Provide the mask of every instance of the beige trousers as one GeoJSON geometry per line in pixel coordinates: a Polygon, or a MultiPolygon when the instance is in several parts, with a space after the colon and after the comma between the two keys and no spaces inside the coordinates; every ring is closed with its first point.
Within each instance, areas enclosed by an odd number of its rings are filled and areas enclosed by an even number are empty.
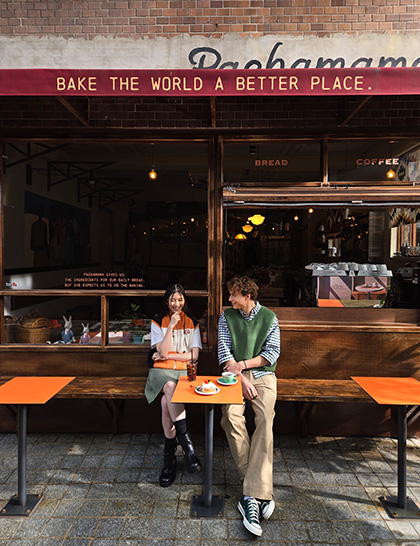
{"type": "Polygon", "coordinates": [[[255,386],[259,396],[250,401],[255,415],[255,430],[251,439],[248,434],[244,412],[246,404],[240,405],[222,405],[222,416],[221,425],[226,434],[231,453],[238,468],[244,478],[243,487],[243,494],[260,499],[271,500],[273,495],[273,422],[275,413],[274,409],[276,400],[276,375],[268,374],[258,379],[254,379],[252,372],[247,372],[246,378],[255,386]]]}

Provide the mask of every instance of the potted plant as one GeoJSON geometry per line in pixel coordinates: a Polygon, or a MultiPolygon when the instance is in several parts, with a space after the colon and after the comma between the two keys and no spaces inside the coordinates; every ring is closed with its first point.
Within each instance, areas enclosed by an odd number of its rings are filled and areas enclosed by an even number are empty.
{"type": "Polygon", "coordinates": [[[144,316],[139,310],[141,306],[132,303],[125,311],[118,316],[119,321],[114,328],[115,332],[123,331],[123,342],[139,344],[143,343],[144,336],[148,333],[149,329],[144,316]]]}

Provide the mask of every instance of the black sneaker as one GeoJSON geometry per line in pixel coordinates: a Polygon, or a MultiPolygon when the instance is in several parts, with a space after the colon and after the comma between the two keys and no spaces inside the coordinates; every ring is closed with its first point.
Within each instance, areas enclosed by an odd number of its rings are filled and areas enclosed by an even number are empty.
{"type": "Polygon", "coordinates": [[[251,497],[245,499],[243,496],[238,503],[238,509],[243,517],[243,524],[248,531],[257,536],[262,536],[262,529],[260,525],[260,510],[259,505],[255,498],[251,497]]]}
{"type": "Polygon", "coordinates": [[[266,520],[270,518],[273,513],[275,508],[275,504],[274,500],[260,500],[262,501],[257,501],[259,502],[260,512],[261,516],[266,520]]]}

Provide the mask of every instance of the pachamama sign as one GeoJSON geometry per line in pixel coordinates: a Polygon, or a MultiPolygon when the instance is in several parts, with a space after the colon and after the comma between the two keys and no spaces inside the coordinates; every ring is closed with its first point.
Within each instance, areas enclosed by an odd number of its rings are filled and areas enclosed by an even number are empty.
{"type": "Polygon", "coordinates": [[[0,69],[0,96],[164,96],[169,97],[196,96],[285,96],[336,95],[379,95],[420,94],[420,68],[416,68],[306,69],[266,69],[220,70],[202,69],[178,70],[60,69],[0,69]]]}

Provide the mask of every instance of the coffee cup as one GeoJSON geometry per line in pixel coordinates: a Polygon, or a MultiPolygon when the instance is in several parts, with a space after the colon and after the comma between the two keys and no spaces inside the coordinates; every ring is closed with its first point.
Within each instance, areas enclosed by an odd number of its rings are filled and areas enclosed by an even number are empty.
{"type": "Polygon", "coordinates": [[[232,383],[234,382],[236,378],[236,374],[232,373],[234,372],[229,372],[227,371],[222,373],[222,377],[224,382],[227,383],[232,383]]]}

